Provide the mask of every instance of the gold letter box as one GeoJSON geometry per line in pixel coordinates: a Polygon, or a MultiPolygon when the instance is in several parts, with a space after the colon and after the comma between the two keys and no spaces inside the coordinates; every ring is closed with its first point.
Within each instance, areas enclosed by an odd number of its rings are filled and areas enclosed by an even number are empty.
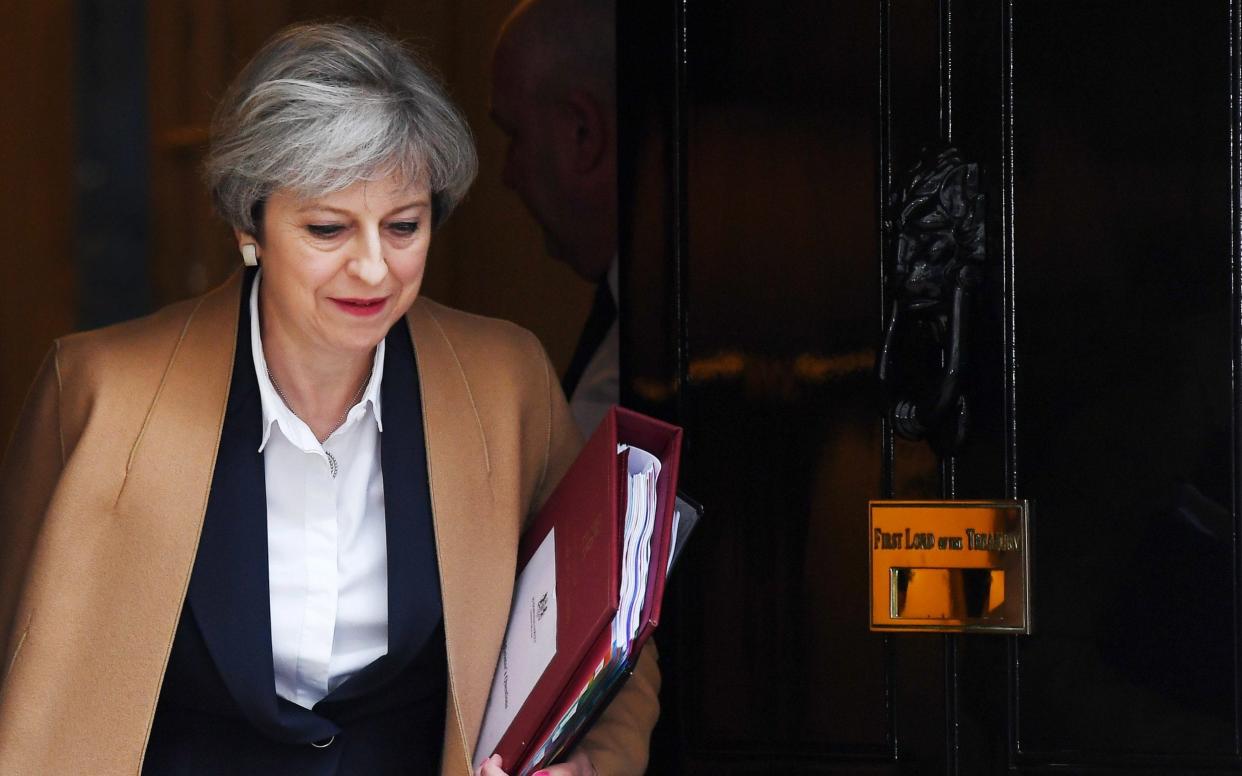
{"type": "Polygon", "coordinates": [[[1029,504],[1025,501],[871,501],[870,506],[871,630],[876,631],[923,631],[1025,634],[1031,633],[1029,504]]]}

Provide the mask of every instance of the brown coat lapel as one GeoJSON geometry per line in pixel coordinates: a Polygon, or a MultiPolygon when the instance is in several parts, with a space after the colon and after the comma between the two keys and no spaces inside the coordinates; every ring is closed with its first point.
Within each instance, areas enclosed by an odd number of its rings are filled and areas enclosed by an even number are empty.
{"type": "MultiPolygon", "coordinates": [[[[177,306],[153,317],[145,327],[120,327],[108,335],[65,339],[57,351],[58,417],[41,417],[29,431],[40,436],[55,434],[62,439],[63,472],[33,472],[31,482],[3,482],[5,493],[32,487],[51,491],[46,514],[1,514],[7,535],[11,525],[38,525],[20,596],[7,650],[11,661],[0,699],[0,771],[7,773],[137,773],[195,553],[224,411],[233,346],[238,298],[236,280],[190,305],[177,306]],[[92,378],[84,369],[101,355],[120,360],[115,380],[90,393],[73,387],[92,378]],[[115,351],[113,336],[139,342],[137,346],[115,351]]],[[[10,456],[20,457],[24,446],[40,447],[36,440],[14,437],[10,456]]]]}
{"type": "Polygon", "coordinates": [[[515,549],[502,532],[478,530],[481,517],[495,512],[495,498],[491,488],[488,451],[471,390],[463,370],[443,329],[425,305],[415,305],[408,317],[415,348],[422,394],[429,476],[441,582],[450,686],[442,769],[444,775],[469,771],[474,739],[479,726],[499,648],[495,622],[507,619],[511,585],[499,585],[488,569],[505,566],[515,549]]]}

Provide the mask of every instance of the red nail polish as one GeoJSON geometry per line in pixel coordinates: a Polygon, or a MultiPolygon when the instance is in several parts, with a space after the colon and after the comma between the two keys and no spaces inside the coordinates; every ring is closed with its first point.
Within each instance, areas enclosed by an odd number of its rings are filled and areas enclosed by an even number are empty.
{"type": "Polygon", "coordinates": [[[549,772],[545,770],[541,770],[532,775],[534,776],[549,776],[549,772]]]}

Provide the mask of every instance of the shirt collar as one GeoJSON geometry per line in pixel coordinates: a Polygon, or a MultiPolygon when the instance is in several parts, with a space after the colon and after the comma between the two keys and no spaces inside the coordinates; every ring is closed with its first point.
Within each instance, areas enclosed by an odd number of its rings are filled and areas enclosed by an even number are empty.
{"type": "MultiPolygon", "coordinates": [[[[306,451],[322,450],[322,446],[306,424],[292,412],[280,397],[270,379],[260,333],[258,303],[262,269],[256,273],[249,299],[250,335],[252,356],[261,399],[262,415],[262,436],[258,451],[262,453],[269,439],[273,424],[277,424],[286,438],[295,445],[306,451]]],[[[369,408],[379,431],[383,431],[380,387],[382,382],[385,350],[385,341],[381,340],[376,348],[369,380],[360,400],[348,412],[343,428],[350,426],[369,408]]]]}

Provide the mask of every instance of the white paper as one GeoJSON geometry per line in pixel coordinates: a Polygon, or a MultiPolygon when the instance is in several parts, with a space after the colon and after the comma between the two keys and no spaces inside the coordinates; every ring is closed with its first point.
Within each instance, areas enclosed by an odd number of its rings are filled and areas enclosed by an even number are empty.
{"type": "Polygon", "coordinates": [[[626,445],[618,445],[618,454],[628,450],[628,482],[621,569],[622,574],[618,612],[613,624],[613,646],[619,650],[627,650],[638,629],[645,599],[651,552],[651,544],[657,511],[657,483],[661,467],[660,460],[646,450],[626,445]]]}
{"type": "Polygon", "coordinates": [[[557,621],[555,529],[553,528],[517,578],[511,614],[486,709],[473,766],[478,769],[491,754],[556,653],[557,621]]]}

